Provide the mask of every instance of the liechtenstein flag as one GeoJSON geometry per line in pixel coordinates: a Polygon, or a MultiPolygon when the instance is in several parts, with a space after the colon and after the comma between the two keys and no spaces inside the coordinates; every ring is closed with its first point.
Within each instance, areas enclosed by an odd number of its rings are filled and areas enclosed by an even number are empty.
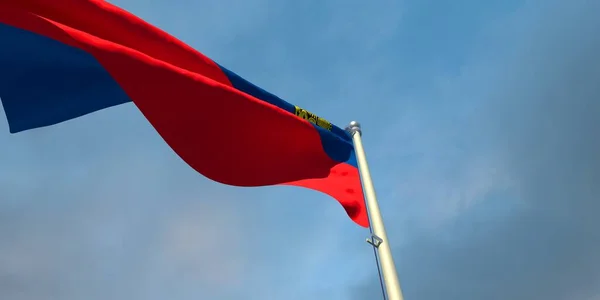
{"type": "Polygon", "coordinates": [[[190,166],[205,176],[220,183],[237,186],[295,185],[321,191],[338,200],[352,219],[361,226],[368,226],[368,219],[351,138],[343,130],[320,117],[287,102],[257,87],[168,34],[120,8],[101,0],[0,0],[0,96],[12,133],[56,124],[116,105],[133,102],[170,147],[190,166]]]}

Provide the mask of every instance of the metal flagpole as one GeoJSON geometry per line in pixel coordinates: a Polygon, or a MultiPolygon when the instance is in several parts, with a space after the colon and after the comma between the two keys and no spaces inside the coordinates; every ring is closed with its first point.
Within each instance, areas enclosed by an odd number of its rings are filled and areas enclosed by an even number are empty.
{"type": "Polygon", "coordinates": [[[403,300],[403,297],[395,265],[392,255],[383,221],[377,200],[368,165],[361,137],[362,133],[360,124],[355,121],[351,121],[345,130],[352,136],[360,175],[364,190],[372,234],[371,238],[366,241],[376,248],[379,256],[381,269],[383,275],[383,279],[387,296],[387,300],[403,300]]]}

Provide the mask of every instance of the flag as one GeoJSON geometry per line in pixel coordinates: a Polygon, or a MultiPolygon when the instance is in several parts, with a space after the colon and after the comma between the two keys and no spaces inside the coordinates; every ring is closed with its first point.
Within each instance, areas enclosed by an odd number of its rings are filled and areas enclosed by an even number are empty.
{"type": "Polygon", "coordinates": [[[214,181],[235,186],[255,186],[288,185],[305,187],[325,193],[338,200],[352,220],[364,227],[368,227],[368,218],[351,138],[340,128],[301,107],[293,105],[249,82],[180,41],[121,8],[100,0],[1,0],[0,5],[0,95],[11,133],[52,125],[120,104],[132,102],[171,148],[193,169],[214,181]]]}

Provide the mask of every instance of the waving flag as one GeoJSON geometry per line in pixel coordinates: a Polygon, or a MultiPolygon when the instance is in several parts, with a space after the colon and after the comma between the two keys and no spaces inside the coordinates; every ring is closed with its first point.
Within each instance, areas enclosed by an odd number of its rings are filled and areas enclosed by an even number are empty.
{"type": "Polygon", "coordinates": [[[369,225],[352,142],[343,130],[324,119],[263,90],[223,67],[182,42],[135,16],[109,3],[99,0],[1,0],[0,5],[0,96],[12,133],[56,124],[116,105],[133,102],[170,147],[189,165],[204,176],[221,183],[238,186],[296,185],[323,192],[338,200],[352,219],[361,226],[369,225]]]}

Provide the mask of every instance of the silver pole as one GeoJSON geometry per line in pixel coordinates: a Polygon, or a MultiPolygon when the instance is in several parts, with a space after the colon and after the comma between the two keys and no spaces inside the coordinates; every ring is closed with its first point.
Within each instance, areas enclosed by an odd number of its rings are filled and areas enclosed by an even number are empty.
{"type": "Polygon", "coordinates": [[[387,300],[403,300],[403,297],[395,265],[378,203],[361,138],[362,133],[360,123],[353,121],[346,127],[346,131],[352,136],[360,175],[365,195],[369,218],[373,236],[367,241],[377,249],[384,283],[387,296],[387,300]]]}

